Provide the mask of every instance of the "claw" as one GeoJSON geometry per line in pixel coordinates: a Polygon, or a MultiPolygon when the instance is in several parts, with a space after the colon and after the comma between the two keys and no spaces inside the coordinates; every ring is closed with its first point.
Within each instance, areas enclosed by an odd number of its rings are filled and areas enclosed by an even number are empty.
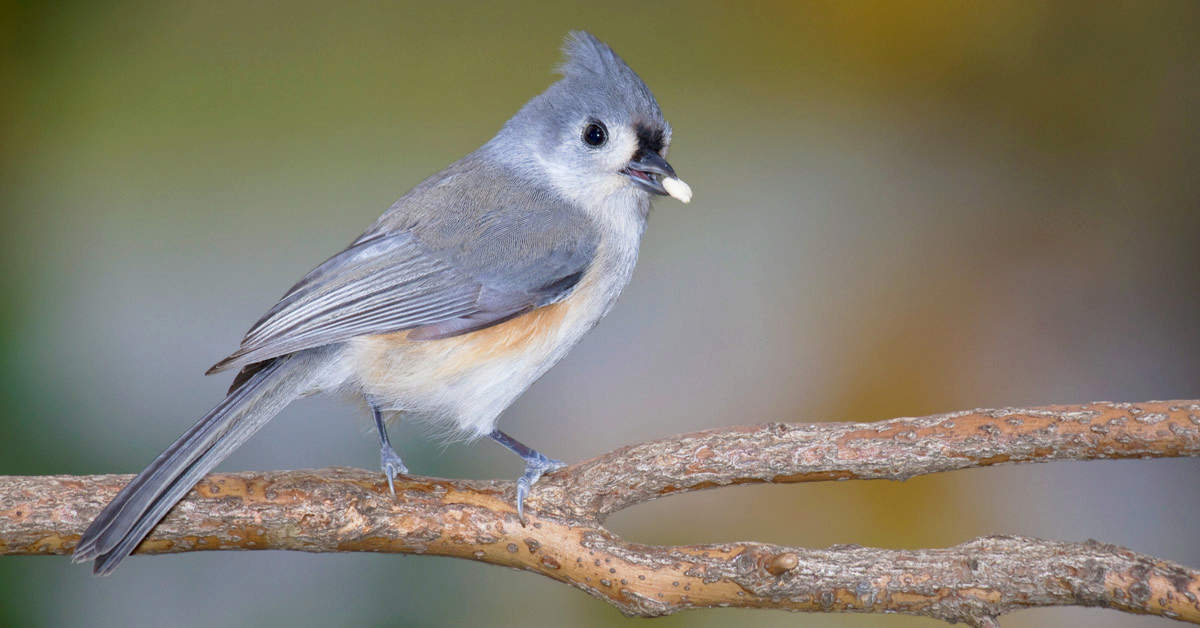
{"type": "Polygon", "coordinates": [[[390,446],[385,423],[381,412],[377,406],[372,403],[370,405],[378,432],[381,444],[381,468],[386,477],[391,495],[395,498],[394,477],[398,474],[407,473],[408,469],[403,463],[400,457],[390,446]]]}
{"type": "Polygon", "coordinates": [[[524,502],[532,487],[543,474],[567,466],[564,462],[549,458],[499,430],[493,430],[489,436],[502,445],[520,456],[526,463],[525,471],[517,481],[516,496],[516,502],[518,517],[522,525],[525,525],[523,506],[524,502]]]}
{"type": "Polygon", "coordinates": [[[564,462],[549,458],[540,453],[535,452],[535,455],[526,458],[526,465],[524,473],[517,481],[516,502],[518,517],[522,525],[526,525],[523,511],[523,504],[533,485],[546,473],[567,466],[564,462]]]}
{"type": "Polygon", "coordinates": [[[381,446],[381,468],[386,477],[390,491],[393,497],[395,496],[394,481],[394,477],[399,474],[406,474],[408,470],[397,453],[389,445],[385,444],[381,446]]]}

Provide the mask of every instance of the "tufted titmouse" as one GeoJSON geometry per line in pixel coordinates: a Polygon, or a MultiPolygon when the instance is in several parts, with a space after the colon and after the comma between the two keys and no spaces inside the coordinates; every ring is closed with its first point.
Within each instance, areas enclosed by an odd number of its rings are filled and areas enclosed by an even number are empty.
{"type": "Polygon", "coordinates": [[[543,473],[563,466],[495,428],[499,415],[607,313],[632,274],[653,195],[669,195],[687,203],[692,194],[664,158],[672,133],[647,85],[606,45],[584,31],[568,34],[560,80],[529,102],[484,146],[414,187],[347,248],[310,272],[249,330],[237,351],[208,370],[208,374],[239,368],[227,397],[163,452],[108,504],[83,534],[73,554],[76,561],[94,560],[94,573],[109,574],[198,481],[295,398],[324,391],[346,391],[364,396],[372,411],[381,442],[381,466],[394,495],[393,477],[408,471],[389,443],[383,413],[398,413],[447,424],[467,439],[487,435],[522,457],[527,465],[517,484],[516,507],[523,521],[523,499],[543,473]]]}

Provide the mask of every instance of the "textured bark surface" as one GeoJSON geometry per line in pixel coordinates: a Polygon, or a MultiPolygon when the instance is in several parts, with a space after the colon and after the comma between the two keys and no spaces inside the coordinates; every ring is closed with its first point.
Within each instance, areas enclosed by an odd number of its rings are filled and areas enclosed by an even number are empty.
{"type": "MultiPolygon", "coordinates": [[[[1059,605],[1100,606],[1200,623],[1200,572],[1099,542],[1069,543],[1014,537],[987,537],[949,548],[902,551],[843,546],[818,550],[754,543],[664,547],[628,543],[602,527],[605,516],[628,506],[669,494],[740,483],[816,481],[847,478],[905,478],[926,473],[1012,462],[1200,455],[1200,400],[973,411],[873,423],[775,424],[714,430],[626,447],[545,476],[527,502],[527,525],[518,522],[513,505],[513,483],[401,477],[393,500],[380,473],[349,469],[211,475],[201,482],[138,549],[139,554],[225,549],[288,549],[313,552],[370,551],[453,556],[534,571],[589,592],[631,615],[658,616],[693,607],[732,606],[832,612],[900,612],[990,627],[998,615],[1022,608],[1059,605]]],[[[129,479],[127,475],[0,477],[0,554],[68,554],[88,522],[129,479]]]]}

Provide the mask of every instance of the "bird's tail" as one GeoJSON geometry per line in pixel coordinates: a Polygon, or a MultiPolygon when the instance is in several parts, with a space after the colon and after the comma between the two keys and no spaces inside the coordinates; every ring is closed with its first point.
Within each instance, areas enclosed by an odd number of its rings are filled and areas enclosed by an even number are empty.
{"type": "Polygon", "coordinates": [[[75,563],[94,559],[94,574],[105,575],[111,573],[124,558],[129,555],[176,503],[205,475],[268,422],[294,399],[308,391],[321,373],[312,350],[275,359],[229,393],[227,397],[172,444],[126,486],[99,514],[83,534],[73,553],[75,563]]]}

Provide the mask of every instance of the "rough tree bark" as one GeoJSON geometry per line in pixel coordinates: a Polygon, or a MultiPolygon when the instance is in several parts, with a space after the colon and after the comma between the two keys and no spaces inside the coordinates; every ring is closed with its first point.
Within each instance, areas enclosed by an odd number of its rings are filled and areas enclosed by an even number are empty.
{"type": "MultiPolygon", "coordinates": [[[[809,482],[836,479],[902,479],[922,474],[1004,463],[1200,455],[1200,399],[973,411],[869,423],[773,424],[718,429],[629,446],[547,475],[529,498],[525,526],[515,517],[512,482],[401,478],[393,500],[380,473],[349,469],[211,475],[204,479],[137,550],[144,554],[223,549],[286,549],[315,552],[365,551],[446,555],[530,570],[581,589],[632,616],[660,616],[688,608],[724,606],[836,612],[898,612],[991,627],[999,615],[1022,608],[1061,605],[1098,606],[1200,623],[1200,571],[1097,542],[1071,543],[1012,537],[986,537],[949,548],[903,551],[841,546],[818,550],[749,542],[660,548],[626,542],[602,526],[606,515],[665,495],[733,484],[809,482]]],[[[102,476],[0,476],[0,554],[68,554],[90,520],[131,476],[102,476]]]]}

